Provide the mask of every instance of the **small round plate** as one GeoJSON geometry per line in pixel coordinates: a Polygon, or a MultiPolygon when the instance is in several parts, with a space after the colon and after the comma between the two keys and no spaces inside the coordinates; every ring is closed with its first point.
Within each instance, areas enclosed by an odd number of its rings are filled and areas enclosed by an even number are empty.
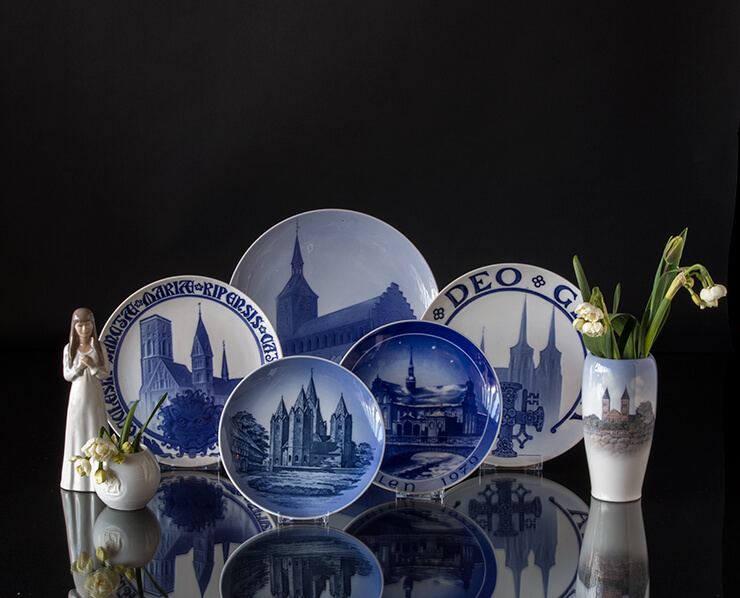
{"type": "Polygon", "coordinates": [[[221,410],[230,394],[242,378],[261,365],[281,357],[281,350],[274,329],[266,316],[254,302],[240,291],[223,282],[200,276],[176,276],[152,283],[135,292],[115,310],[104,326],[100,338],[112,365],[111,375],[102,382],[109,422],[118,432],[132,406],[138,400],[134,421],[137,429],[141,427],[165,392],[169,395],[143,433],[143,441],[165,466],[199,468],[218,464],[219,454],[217,436],[221,410]]]}
{"type": "Polygon", "coordinates": [[[445,287],[424,314],[422,319],[443,324],[458,331],[477,343],[495,369],[501,385],[504,415],[497,443],[485,463],[507,467],[519,467],[542,463],[565,452],[579,442],[583,436],[581,413],[581,379],[586,350],[580,334],[572,328],[575,307],[582,301],[578,288],[558,275],[535,266],[520,264],[498,264],[477,269],[462,276],[445,287]]]}
{"type": "Polygon", "coordinates": [[[423,596],[427,598],[491,598],[497,586],[497,563],[492,544],[479,525],[459,511],[438,503],[426,500],[403,500],[377,506],[360,515],[348,524],[345,530],[364,543],[379,559],[383,568],[385,586],[383,596],[423,596]]]}
{"type": "Polygon", "coordinates": [[[407,319],[418,319],[437,294],[438,288],[430,268],[416,247],[398,231],[384,222],[362,213],[339,209],[323,209],[298,214],[277,224],[264,233],[248,248],[233,273],[230,283],[255,299],[265,310],[277,329],[284,355],[309,354],[338,362],[351,345],[369,331],[389,322],[407,319]]]}
{"type": "Polygon", "coordinates": [[[242,544],[229,558],[221,573],[220,584],[220,595],[224,597],[251,596],[354,596],[362,598],[379,598],[383,593],[383,575],[377,558],[363,543],[345,532],[333,528],[314,526],[289,526],[264,532],[242,544]]]}
{"type": "Polygon", "coordinates": [[[546,598],[550,596],[574,596],[579,557],[585,525],[588,518],[589,507],[572,491],[548,479],[523,473],[499,471],[464,481],[445,492],[445,504],[460,511],[478,524],[493,544],[498,570],[496,591],[491,595],[495,598],[516,598],[521,595],[530,598],[546,598]]]}
{"type": "Polygon", "coordinates": [[[287,519],[317,519],[343,509],[360,497],[373,480],[383,458],[384,432],[379,408],[366,386],[351,372],[331,361],[311,356],[292,356],[264,365],[245,378],[232,393],[225,406],[218,429],[224,467],[234,484],[245,497],[265,511],[287,519]]]}
{"type": "Polygon", "coordinates": [[[498,380],[493,369],[477,346],[461,334],[441,324],[414,320],[388,324],[368,334],[350,349],[340,364],[354,372],[369,388],[380,406],[386,438],[385,456],[374,483],[401,494],[433,493],[459,482],[479,466],[490,451],[496,438],[501,420],[501,404],[498,380]]]}

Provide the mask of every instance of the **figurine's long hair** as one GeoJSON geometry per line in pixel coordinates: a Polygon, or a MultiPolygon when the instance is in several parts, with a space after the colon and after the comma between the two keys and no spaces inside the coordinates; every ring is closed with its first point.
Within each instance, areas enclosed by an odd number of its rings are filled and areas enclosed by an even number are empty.
{"type": "Polygon", "coordinates": [[[87,308],[79,308],[74,311],[72,317],[70,331],[68,356],[69,362],[71,368],[77,353],[80,342],[75,326],[76,322],[81,322],[88,321],[92,322],[93,330],[91,340],[98,358],[98,362],[102,364],[104,359],[102,348],[98,339],[98,334],[94,316],[91,310],[87,308]]]}

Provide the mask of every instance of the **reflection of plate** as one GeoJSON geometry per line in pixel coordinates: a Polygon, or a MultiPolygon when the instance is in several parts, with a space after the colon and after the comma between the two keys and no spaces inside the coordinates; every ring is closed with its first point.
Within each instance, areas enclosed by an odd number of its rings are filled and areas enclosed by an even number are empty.
{"type": "Polygon", "coordinates": [[[345,532],[330,528],[315,526],[287,527],[262,533],[241,545],[229,559],[222,572],[220,584],[221,596],[227,598],[246,596],[341,596],[363,598],[379,598],[383,590],[383,580],[378,561],[365,545],[345,532]]]}
{"type": "Polygon", "coordinates": [[[480,346],[495,369],[501,385],[504,416],[496,446],[485,462],[499,466],[524,466],[542,462],[559,455],[577,444],[583,436],[580,406],[581,376],[586,351],[579,333],[573,329],[574,309],[581,301],[577,287],[552,272],[534,266],[519,264],[499,264],[485,267],[468,273],[445,287],[423,315],[423,319],[444,324],[462,333],[480,346]]]}
{"type": "Polygon", "coordinates": [[[493,370],[483,354],[473,343],[456,331],[438,324],[419,321],[391,323],[372,332],[358,342],[346,355],[341,363],[356,374],[371,390],[380,407],[385,428],[386,444],[385,455],[375,483],[396,492],[406,494],[435,492],[462,480],[480,465],[493,446],[501,420],[501,405],[498,381],[493,370]]]}
{"type": "Polygon", "coordinates": [[[220,423],[219,438],[224,466],[235,485],[249,500],[270,513],[292,519],[313,519],[341,510],[356,500],[372,482],[382,460],[384,437],[382,422],[377,404],[367,388],[354,374],[330,361],[312,356],[293,356],[267,364],[246,377],[233,392],[224,409],[220,423]]]}
{"type": "Polygon", "coordinates": [[[487,534],[494,546],[498,571],[495,598],[516,598],[523,595],[532,598],[552,596],[573,596],[583,531],[588,515],[588,506],[567,488],[544,478],[518,473],[499,472],[465,480],[445,493],[445,504],[472,518],[487,534]]]}
{"type": "Polygon", "coordinates": [[[269,516],[248,502],[228,480],[219,478],[215,473],[198,471],[163,472],[158,492],[147,506],[155,513],[162,531],[162,540],[157,553],[147,569],[171,598],[200,598],[204,596],[217,596],[220,573],[228,557],[241,543],[274,526],[269,516]]]}
{"type": "Polygon", "coordinates": [[[142,437],[160,462],[168,466],[201,467],[218,463],[217,435],[220,413],[229,395],[241,379],[259,366],[280,357],[281,351],[272,325],[257,305],[240,291],[220,281],[198,276],[180,276],[157,281],[135,292],[113,312],[102,331],[101,339],[112,365],[112,374],[103,383],[108,419],[118,431],[132,405],[140,400],[135,413],[136,426],[141,426],[165,392],[169,395],[142,437]]]}
{"type": "Polygon", "coordinates": [[[384,596],[424,596],[428,598],[491,598],[497,585],[497,570],[493,546],[478,525],[459,511],[431,501],[404,500],[385,504],[369,510],[352,521],[344,530],[365,543],[378,558],[384,579],[384,596]]]}
{"type": "Polygon", "coordinates": [[[437,294],[437,286],[431,270],[419,252],[406,237],[384,222],[361,213],[338,209],[325,209],[303,213],[284,220],[267,231],[248,248],[232,275],[231,284],[245,292],[262,306],[276,327],[285,355],[306,354],[322,357],[338,362],[352,343],[374,328],[393,321],[419,318],[437,294]]]}

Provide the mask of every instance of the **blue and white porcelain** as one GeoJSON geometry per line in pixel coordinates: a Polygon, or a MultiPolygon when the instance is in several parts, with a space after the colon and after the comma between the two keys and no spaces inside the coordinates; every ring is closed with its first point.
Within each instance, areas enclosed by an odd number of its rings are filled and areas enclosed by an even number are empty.
{"type": "Polygon", "coordinates": [[[418,319],[438,293],[437,284],[429,266],[416,247],[403,234],[384,222],[362,213],[339,209],[323,209],[299,214],[278,223],[259,237],[244,254],[233,273],[230,284],[240,289],[262,306],[275,326],[285,355],[308,354],[338,362],[351,345],[369,331],[389,322],[407,319],[418,319]]]}
{"type": "Polygon", "coordinates": [[[306,525],[302,526],[288,526],[262,533],[241,545],[229,558],[221,574],[220,587],[220,596],[227,598],[246,596],[270,596],[291,597],[328,596],[364,598],[380,598],[383,593],[383,578],[378,561],[372,552],[361,542],[345,532],[329,527],[306,525]]]}
{"type": "Polygon", "coordinates": [[[223,282],[200,276],[177,276],[151,283],[131,295],[110,315],[99,338],[112,366],[112,373],[102,384],[109,422],[118,432],[132,406],[138,401],[134,419],[135,429],[141,427],[165,391],[168,396],[144,432],[143,441],[163,466],[198,468],[217,465],[219,457],[218,428],[221,412],[229,395],[241,379],[263,364],[279,359],[282,355],[277,335],[269,319],[253,300],[237,289],[223,282]]]}
{"type": "Polygon", "coordinates": [[[510,263],[486,266],[467,273],[446,286],[425,312],[422,319],[443,324],[465,335],[478,345],[495,369],[501,385],[504,414],[498,441],[485,463],[497,466],[518,467],[540,464],[565,452],[578,443],[583,437],[581,414],[581,375],[586,352],[580,333],[573,329],[574,309],[582,301],[578,288],[561,276],[537,266],[510,263]]]}
{"type": "Polygon", "coordinates": [[[162,536],[159,548],[147,568],[157,584],[165,590],[170,598],[198,598],[218,596],[220,575],[229,557],[246,541],[275,526],[269,515],[246,500],[227,478],[211,471],[177,471],[163,472],[158,492],[148,505],[148,509],[155,514],[162,536]]]}
{"type": "Polygon", "coordinates": [[[317,519],[343,509],[357,499],[373,481],[382,461],[384,446],[384,429],[378,405],[369,390],[357,376],[334,362],[313,356],[292,356],[264,365],[242,380],[228,399],[221,418],[219,436],[224,468],[235,485],[245,497],[264,510],[283,519],[317,519]]]}
{"type": "Polygon", "coordinates": [[[364,543],[377,556],[383,575],[384,585],[383,596],[422,596],[426,598],[491,598],[498,584],[496,556],[490,541],[478,524],[459,511],[436,502],[424,500],[400,500],[377,506],[360,515],[348,524],[345,530],[364,543]]]}
{"type": "Polygon", "coordinates": [[[370,333],[353,346],[340,363],[356,374],[371,390],[380,408],[386,441],[385,455],[374,483],[400,494],[422,494],[438,492],[462,480],[480,466],[495,442],[502,419],[502,405],[499,384],[493,369],[477,346],[461,334],[450,328],[436,323],[415,320],[388,324],[370,333]]]}
{"type": "Polygon", "coordinates": [[[576,581],[585,525],[588,520],[589,508],[575,493],[555,482],[542,477],[519,472],[500,471],[472,477],[449,489],[445,495],[445,504],[470,517],[479,525],[491,542],[496,553],[497,583],[493,598],[540,598],[573,596],[576,586],[576,581]]]}

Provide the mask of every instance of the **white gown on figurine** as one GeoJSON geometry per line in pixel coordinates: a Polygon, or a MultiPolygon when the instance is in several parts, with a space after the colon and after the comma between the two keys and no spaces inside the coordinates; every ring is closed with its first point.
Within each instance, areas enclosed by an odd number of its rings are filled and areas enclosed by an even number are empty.
{"type": "MultiPolygon", "coordinates": [[[[63,366],[63,376],[71,385],[67,414],[63,462],[60,487],[67,490],[94,492],[94,481],[91,476],[80,476],[75,470],[74,464],[69,461],[70,457],[81,454],[81,448],[91,438],[98,435],[101,427],[107,425],[107,419],[102,388],[100,381],[106,378],[110,372],[110,366],[107,357],[104,353],[101,360],[93,347],[86,354],[78,351],[71,369],[68,364],[69,345],[64,347],[63,366]],[[81,355],[89,355],[98,366],[92,369],[88,368],[78,369],[81,355]]],[[[93,463],[94,469],[97,464],[93,463]]]]}

